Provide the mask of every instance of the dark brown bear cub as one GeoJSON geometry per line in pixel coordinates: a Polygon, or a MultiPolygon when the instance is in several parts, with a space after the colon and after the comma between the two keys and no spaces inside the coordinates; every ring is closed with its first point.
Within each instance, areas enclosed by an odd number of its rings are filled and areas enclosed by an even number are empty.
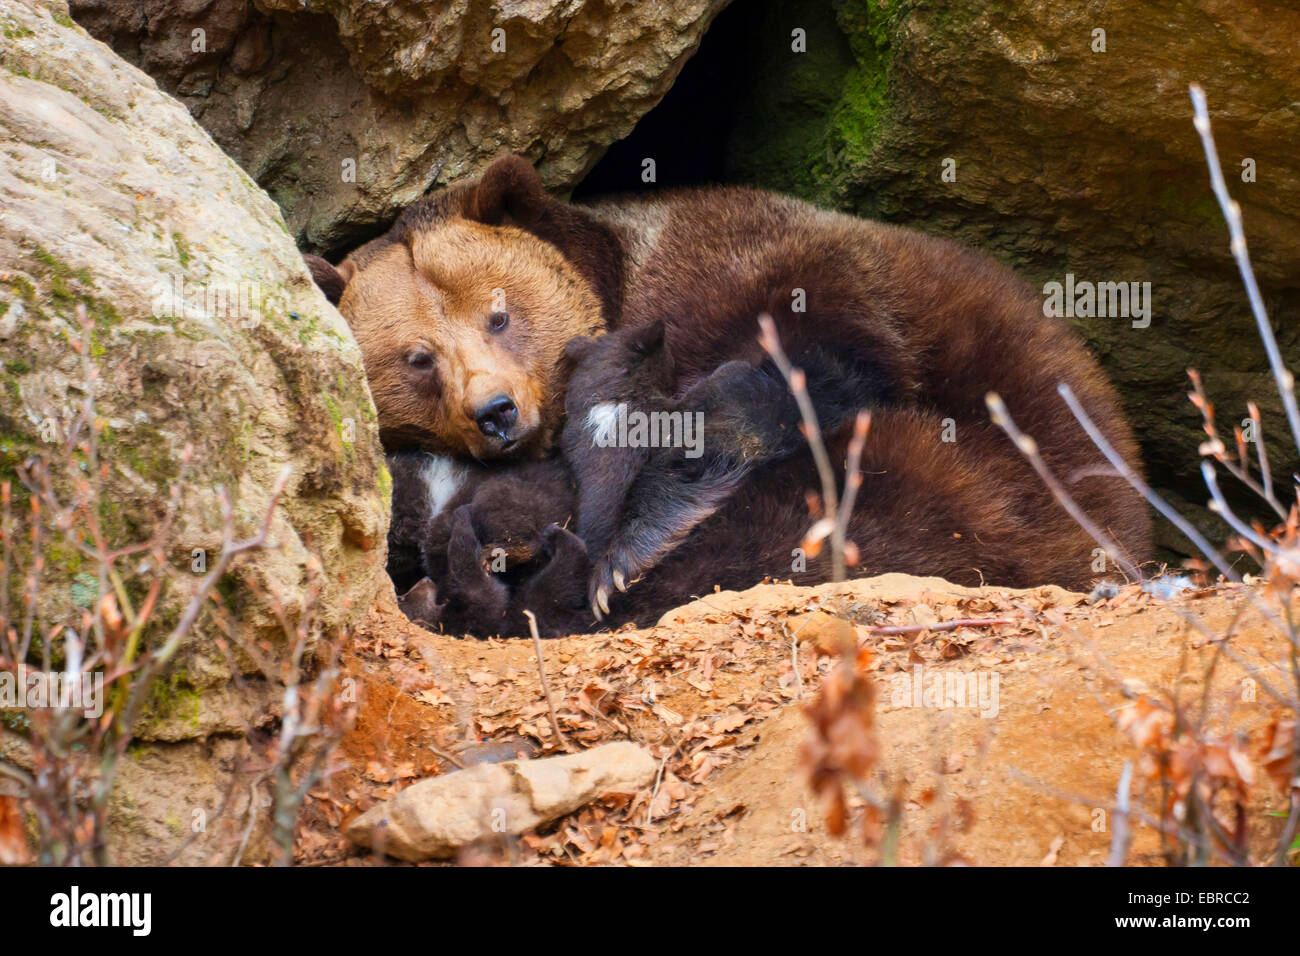
{"type": "MultiPolygon", "coordinates": [[[[729,361],[683,390],[671,352],[664,345],[664,324],[657,321],[641,327],[570,342],[565,351],[576,366],[569,381],[562,446],[579,488],[578,531],[594,563],[590,594],[597,617],[609,611],[608,598],[650,569],[741,489],[748,476],[805,449],[799,408],[784,379],[769,359],[755,365],[742,361],[729,361]]],[[[813,348],[796,355],[821,422],[832,431],[861,406],[886,401],[891,387],[872,368],[848,362],[825,349],[813,348]]],[[[763,574],[780,573],[783,567],[757,570],[763,574]]],[[[719,540],[720,556],[733,545],[719,540]]]]}
{"type": "Polygon", "coordinates": [[[529,634],[524,609],[535,613],[543,637],[583,631],[590,620],[586,594],[590,567],[582,541],[564,526],[572,523],[575,495],[567,468],[556,458],[488,469],[421,452],[389,454],[388,463],[393,480],[393,515],[390,523],[388,569],[399,595],[399,606],[409,618],[428,627],[458,634],[518,636],[529,634]]]}

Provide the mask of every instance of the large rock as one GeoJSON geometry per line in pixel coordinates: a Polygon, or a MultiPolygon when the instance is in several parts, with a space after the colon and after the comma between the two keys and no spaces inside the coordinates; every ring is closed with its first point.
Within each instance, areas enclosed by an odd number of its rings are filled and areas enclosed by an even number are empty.
{"type": "Polygon", "coordinates": [[[353,842],[410,861],[452,857],[460,847],[501,834],[518,834],[541,826],[574,811],[607,792],[630,793],[653,782],[658,764],[648,752],[632,742],[617,742],[562,756],[480,765],[415,783],[394,797],[367,810],[348,825],[346,834],[353,842]]]}
{"type": "Polygon", "coordinates": [[[315,249],[337,250],[377,231],[401,208],[430,188],[477,171],[499,153],[514,150],[535,159],[548,186],[562,190],[575,185],[610,143],[623,136],[662,96],[725,0],[672,0],[655,4],[589,0],[554,0],[428,3],[415,0],[120,0],[73,0],[72,12],[89,30],[153,75],[164,89],[180,98],[226,150],[281,204],[292,231],[315,249]]]}
{"type": "MultiPolygon", "coordinates": [[[[321,627],[335,634],[388,586],[382,563],[389,503],[375,416],[357,347],[341,317],[312,285],[276,206],[152,80],[73,24],[63,3],[0,1],[0,208],[0,351],[4,361],[0,417],[0,477],[13,480],[16,466],[32,453],[49,455],[78,411],[86,381],[70,340],[80,337],[73,310],[82,303],[92,319],[97,408],[107,424],[101,443],[107,470],[102,517],[114,546],[146,538],[160,518],[185,445],[195,448],[169,549],[168,583],[145,643],[163,636],[194,587],[193,552],[202,548],[212,562],[222,543],[216,486],[229,489],[241,534],[254,532],[278,475],[287,464],[293,474],[271,530],[274,543],[222,584],[222,595],[244,637],[281,653],[288,643],[264,595],[277,594],[291,622],[307,612],[314,566],[323,579],[314,614],[321,627]],[[256,593],[241,582],[247,573],[260,585],[256,593]]],[[[135,733],[155,759],[203,760],[213,749],[180,742],[241,737],[274,707],[276,694],[247,661],[235,666],[214,646],[215,626],[205,618],[182,648],[135,733]]],[[[66,548],[48,551],[39,609],[43,625],[71,620],[96,597],[91,562],[66,548]]],[[[157,819],[145,820],[121,855],[134,862],[168,852],[176,837],[157,819]]],[[[174,813],[187,820],[199,796],[174,813]]]]}
{"type": "Polygon", "coordinates": [[[747,56],[757,82],[738,115],[728,149],[728,178],[787,191],[839,208],[959,238],[994,254],[1037,285],[1072,274],[1091,281],[1150,281],[1155,303],[1150,327],[1135,328],[1123,318],[1078,319],[1079,326],[1121,390],[1156,483],[1205,501],[1195,464],[1200,420],[1186,399],[1188,365],[1202,370],[1230,436],[1251,397],[1263,405],[1275,461],[1294,454],[1240,280],[1228,252],[1227,230],[1211,193],[1202,150],[1191,122],[1190,81],[1204,84],[1230,190],[1242,204],[1252,256],[1291,368],[1300,369],[1300,326],[1286,320],[1300,305],[1300,186],[1295,153],[1300,131],[1300,10],[1285,0],[1189,0],[1181,3],[1064,4],[1042,0],[796,0],[758,5],[754,15],[763,19],[747,56]],[[794,29],[806,31],[807,53],[791,51],[794,29]],[[1242,182],[1244,159],[1253,159],[1257,182],[1242,182]],[[955,159],[956,181],[943,181],[944,160],[955,159]],[[1094,52],[1095,30],[1105,30],[1105,52],[1094,52]]]}

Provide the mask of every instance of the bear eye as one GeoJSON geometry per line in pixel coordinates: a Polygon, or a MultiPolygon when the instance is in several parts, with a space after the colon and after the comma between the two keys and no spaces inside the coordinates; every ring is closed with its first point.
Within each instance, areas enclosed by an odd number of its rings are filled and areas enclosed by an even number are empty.
{"type": "Polygon", "coordinates": [[[508,313],[502,311],[492,313],[489,318],[488,327],[490,332],[494,334],[499,333],[505,329],[509,323],[509,317],[508,313]]]}
{"type": "Polygon", "coordinates": [[[418,348],[409,352],[406,358],[408,366],[418,371],[428,371],[432,369],[434,364],[434,358],[431,352],[423,348],[418,348]]]}

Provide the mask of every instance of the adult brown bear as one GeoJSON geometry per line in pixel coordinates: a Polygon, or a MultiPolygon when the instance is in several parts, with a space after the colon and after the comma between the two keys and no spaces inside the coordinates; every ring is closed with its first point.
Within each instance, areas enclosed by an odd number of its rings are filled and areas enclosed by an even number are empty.
{"type": "MultiPolygon", "coordinates": [[[[996,390],[1084,509],[1139,562],[1148,556],[1150,528],[1143,504],[1088,442],[1055,391],[1067,382],[1119,452],[1134,461],[1135,446],[1115,395],[1073,331],[1062,320],[1044,316],[1039,297],[1012,273],[967,248],[908,230],[825,211],[790,198],[735,187],[690,190],[576,206],[549,198],[528,162],[509,155],[493,163],[480,180],[451,187],[409,206],[388,233],[353,252],[338,268],[309,256],[314,275],[350,323],[362,349],[385,444],[483,460],[540,457],[553,449],[563,421],[568,339],[609,329],[662,323],[671,387],[682,394],[726,362],[764,363],[754,319],[768,312],[790,354],[833,353],[862,388],[861,404],[875,410],[858,508],[890,516],[880,532],[918,543],[906,570],[932,569],[961,580],[1024,585],[1053,582],[1081,588],[1099,574],[1094,542],[1067,517],[986,412],[985,393],[996,390]]],[[[784,540],[756,550],[738,541],[733,555],[706,555],[699,567],[699,591],[707,591],[721,564],[745,563],[748,577],[790,576],[789,548],[784,540]],[[755,554],[770,562],[783,551],[779,567],[748,563],[755,554]]],[[[806,521],[805,488],[777,465],[775,474],[753,479],[789,489],[788,513],[806,521]]],[[[618,580],[609,554],[590,555],[600,581],[618,580]]],[[[748,531],[760,539],[777,523],[769,522],[748,531]]]]}

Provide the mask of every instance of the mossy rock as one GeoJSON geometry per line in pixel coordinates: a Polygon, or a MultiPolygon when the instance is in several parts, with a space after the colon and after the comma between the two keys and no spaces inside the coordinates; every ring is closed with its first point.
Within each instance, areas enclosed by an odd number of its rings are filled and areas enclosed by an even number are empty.
{"type": "Polygon", "coordinates": [[[1072,273],[1082,280],[1151,282],[1151,325],[1138,329],[1122,316],[1077,321],[1080,329],[1121,393],[1154,482],[1198,503],[1207,499],[1195,462],[1201,421],[1186,399],[1188,366],[1201,370],[1228,437],[1252,398],[1263,410],[1273,463],[1280,475],[1300,468],[1228,245],[1227,230],[1210,190],[1203,150],[1192,125],[1188,83],[1205,85],[1230,192],[1242,203],[1252,256],[1284,355],[1294,371],[1300,369],[1300,272],[1300,185],[1294,147],[1300,140],[1300,12],[1287,2],[1269,0],[1229,15],[1212,0],[1075,6],[1038,0],[797,0],[754,4],[764,25],[753,55],[758,82],[727,147],[727,179],[794,193],[818,203],[965,241],[1005,262],[1038,287],[1072,273]],[[791,51],[791,29],[807,31],[807,53],[791,51]],[[1245,159],[1254,160],[1255,182],[1243,181],[1245,159]],[[942,177],[948,159],[956,179],[942,177]]]}
{"type": "MultiPolygon", "coordinates": [[[[313,611],[322,629],[346,630],[388,585],[383,567],[389,505],[375,416],[358,349],[341,317],[312,284],[276,206],[153,81],[68,21],[66,4],[0,0],[6,36],[0,54],[0,341],[0,478],[16,485],[15,513],[26,514],[18,470],[31,455],[89,470],[89,463],[64,443],[88,391],[93,392],[99,420],[99,457],[105,468],[98,517],[111,546],[147,540],[164,513],[173,483],[181,482],[177,520],[167,547],[166,584],[144,643],[161,642],[196,588],[193,554],[200,549],[212,563],[222,546],[218,487],[230,494],[240,537],[254,533],[266,512],[277,477],[287,465],[292,474],[272,525],[272,546],[251,555],[223,584],[222,596],[242,637],[278,654],[289,644],[265,596],[275,593],[293,622],[309,611],[311,576],[324,578],[313,611]],[[91,321],[88,348],[80,353],[79,305],[91,321]],[[194,451],[182,478],[182,451],[194,451]]],[[[272,714],[276,693],[247,660],[220,652],[216,623],[205,614],[152,692],[136,740],[175,743],[237,737],[272,714]]],[[[100,598],[96,562],[61,540],[47,547],[37,598],[37,631],[73,623],[100,598]]],[[[138,598],[149,569],[130,566],[126,588],[138,598]]],[[[201,758],[203,746],[158,750],[201,758]]],[[[154,840],[174,839],[160,818],[154,840]]],[[[61,466],[54,469],[61,493],[70,489],[61,466]]],[[[171,817],[185,822],[189,811],[177,807],[171,817]]],[[[33,560],[19,545],[20,567],[33,560]]]]}

